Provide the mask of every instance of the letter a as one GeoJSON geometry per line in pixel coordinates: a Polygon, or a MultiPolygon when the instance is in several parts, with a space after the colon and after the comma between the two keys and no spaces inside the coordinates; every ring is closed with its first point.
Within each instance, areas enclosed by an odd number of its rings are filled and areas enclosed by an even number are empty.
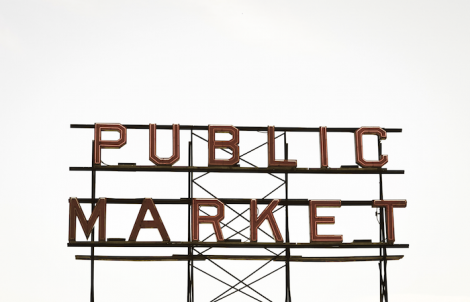
{"type": "Polygon", "coordinates": [[[157,228],[159,231],[163,241],[170,241],[170,239],[156,207],[152,199],[150,198],[145,198],[142,203],[142,205],[137,217],[137,218],[130,236],[129,241],[136,241],[139,232],[141,228],[157,228]],[[144,220],[147,210],[149,210],[154,220],[152,221],[148,221],[144,220]]]}

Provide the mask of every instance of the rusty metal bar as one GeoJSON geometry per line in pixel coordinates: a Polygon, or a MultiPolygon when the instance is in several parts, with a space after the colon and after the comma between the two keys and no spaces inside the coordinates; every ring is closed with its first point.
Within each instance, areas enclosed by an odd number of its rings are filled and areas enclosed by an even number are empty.
{"type": "MultiPolygon", "coordinates": [[[[190,251],[191,261],[190,265],[191,275],[191,289],[190,296],[191,302],[194,302],[194,291],[195,293],[194,286],[194,247],[191,247],[190,251]]],[[[191,145],[189,159],[190,157],[190,164],[194,166],[193,147],[193,130],[191,130],[191,136],[190,141],[191,145]]],[[[191,193],[190,200],[192,200],[194,195],[194,185],[193,187],[194,181],[194,173],[190,171],[191,177],[191,183],[190,181],[191,193]]]]}
{"type": "MultiPolygon", "coordinates": [[[[223,226],[221,227],[226,227],[234,232],[238,232],[236,230],[229,226],[228,227],[228,223],[225,223],[221,222],[219,223],[223,226]]],[[[208,216],[211,216],[208,213],[201,209],[199,210],[204,214],[208,216]]],[[[201,241],[203,242],[209,238],[216,233],[212,233],[211,235],[207,237],[203,240],[201,241]]],[[[244,237],[249,240],[249,238],[242,234],[240,234],[244,237]]]]}
{"type": "MultiPolygon", "coordinates": [[[[276,131],[299,132],[319,132],[319,127],[276,127],[276,131]]],[[[358,127],[328,127],[327,130],[329,132],[342,132],[353,133],[360,128],[358,127]]],[[[242,131],[267,131],[267,127],[247,126],[233,126],[242,131]]],[[[208,130],[208,126],[186,125],[180,125],[180,130],[208,130]]],[[[141,129],[148,130],[150,125],[146,124],[124,124],[122,125],[128,129],[141,129]]],[[[69,128],[78,129],[76,128],[85,129],[94,129],[95,125],[93,124],[71,124],[69,128]]],[[[386,132],[393,133],[398,133],[402,132],[402,128],[383,128],[386,132]]],[[[172,129],[172,125],[157,125],[158,129],[172,129]]]]}
{"type": "MultiPolygon", "coordinates": [[[[240,155],[240,157],[242,157],[256,150],[265,145],[267,145],[267,142],[264,143],[240,155]]],[[[281,136],[285,134],[283,133],[275,137],[275,139],[279,138],[281,136]]]]}
{"type": "MultiPolygon", "coordinates": [[[[274,239],[274,237],[270,234],[265,231],[261,228],[257,229],[259,230],[269,237],[269,238],[274,239]]],[[[231,207],[226,204],[224,205],[235,213],[238,214],[240,213],[238,212],[231,207]]],[[[245,217],[241,215],[238,216],[240,217],[246,221],[250,224],[251,223],[250,220],[245,217]]]]}
{"type": "MultiPolygon", "coordinates": [[[[250,227],[251,226],[248,226],[242,229],[243,230],[238,231],[230,236],[225,240],[227,240],[242,232],[250,227]]],[[[203,254],[209,250],[213,248],[211,247],[208,248],[201,252],[203,254]]],[[[270,252],[275,255],[276,255],[276,253],[272,251],[267,248],[263,248],[266,250],[270,252]]]]}
{"type": "MultiPolygon", "coordinates": [[[[383,259],[379,262],[380,270],[380,301],[383,302],[383,301],[388,302],[388,295],[387,272],[387,252],[386,247],[380,247],[380,255],[383,259]]],[[[380,224],[380,242],[387,242],[386,234],[385,229],[385,217],[383,208],[379,208],[380,224]]],[[[379,186],[380,200],[383,200],[383,179],[382,174],[379,174],[379,186]]],[[[382,146],[380,138],[378,138],[378,157],[380,158],[382,154],[382,146]]]]}
{"type": "MultiPolygon", "coordinates": [[[[185,205],[191,205],[192,201],[191,198],[169,199],[157,199],[151,198],[155,204],[162,204],[185,205]]],[[[142,204],[143,198],[106,198],[107,204],[142,204]]],[[[284,205],[288,204],[291,206],[308,206],[309,204],[308,199],[280,199],[279,205],[284,205]]],[[[372,200],[342,200],[342,206],[372,206],[372,200]]],[[[249,205],[251,199],[233,198],[217,198],[225,204],[245,204],[249,205]]],[[[88,198],[78,198],[79,203],[92,203],[92,199],[88,198]]],[[[257,199],[258,204],[268,204],[273,200],[267,199],[257,199]]]]}
{"type": "Polygon", "coordinates": [[[257,301],[262,302],[262,300],[260,300],[244,292],[239,289],[236,288],[214,276],[208,273],[197,267],[193,267],[195,268],[199,271],[205,274],[222,283],[230,287],[230,289],[235,289],[235,292],[239,292],[257,301]]]}
{"type": "MultiPolygon", "coordinates": [[[[161,256],[114,256],[94,255],[94,261],[186,261],[191,260],[191,256],[183,255],[161,256]]],[[[376,261],[383,261],[383,256],[354,256],[344,257],[340,256],[330,257],[314,257],[290,256],[290,262],[353,262],[376,261]]],[[[218,260],[256,261],[270,261],[268,260],[283,262],[287,260],[287,256],[280,256],[278,257],[270,255],[261,256],[255,255],[205,255],[201,256],[197,255],[192,257],[192,260],[197,261],[203,261],[207,259],[218,260]]],[[[386,257],[388,261],[399,260],[403,258],[403,255],[390,255],[386,257]]],[[[90,255],[75,255],[76,260],[91,260],[90,255]]]]}
{"type": "MultiPolygon", "coordinates": [[[[262,277],[261,277],[254,281],[249,283],[248,285],[251,285],[261,280],[285,267],[285,265],[284,265],[267,274],[262,277]]],[[[226,295],[216,300],[213,300],[213,302],[216,302],[221,300],[235,293],[236,292],[232,292],[232,293],[226,295]]],[[[245,288],[247,286],[244,286],[240,288],[240,290],[245,288]]]]}
{"type": "MultiPolygon", "coordinates": [[[[236,232],[226,239],[226,240],[231,238],[238,234],[239,234],[245,238],[245,239],[250,240],[250,238],[240,233],[250,227],[250,226],[247,227],[239,231],[235,231],[235,230],[229,227],[232,230],[236,232]]],[[[231,220],[225,224],[221,223],[222,225],[221,229],[225,228],[223,227],[228,227],[228,225],[242,215],[250,209],[246,209],[245,211],[239,214],[231,220]]],[[[216,233],[212,233],[204,239],[201,241],[204,242],[216,233]]]]}
{"type": "MultiPolygon", "coordinates": [[[[191,302],[192,300],[191,296],[192,292],[192,276],[191,272],[193,264],[192,247],[188,247],[187,254],[187,302],[191,302]]],[[[188,242],[191,241],[191,203],[190,203],[192,195],[191,184],[192,186],[192,172],[188,172],[188,193],[187,204],[188,208],[187,219],[188,219],[187,234],[188,242]]],[[[191,166],[192,143],[191,140],[188,144],[188,166],[191,166]]]]}
{"type": "MultiPolygon", "coordinates": [[[[90,302],[94,302],[94,248],[92,245],[90,253],[91,263],[91,276],[90,283],[91,281],[90,290],[90,302]]],[[[92,183],[91,202],[91,206],[92,214],[95,207],[96,197],[95,199],[96,187],[96,172],[93,168],[92,173],[92,183]]],[[[92,142],[92,165],[93,167],[94,159],[94,139],[92,142]]],[[[92,243],[94,240],[95,230],[94,227],[91,233],[91,239],[92,243]]]]}
{"type": "Polygon", "coordinates": [[[263,199],[267,198],[267,197],[276,191],[284,185],[285,185],[285,182],[284,182],[277,187],[262,198],[263,199]]]}
{"type": "MultiPolygon", "coordinates": [[[[231,207],[226,204],[227,208],[228,208],[238,215],[237,216],[236,218],[240,217],[247,221],[249,224],[250,222],[250,221],[237,211],[235,210],[231,207]]],[[[217,198],[217,197],[202,186],[193,180],[192,183],[196,184],[199,187],[214,198],[218,199],[217,198]]],[[[272,235],[268,234],[267,232],[260,228],[259,230],[272,239],[274,239],[272,235]]],[[[229,224],[225,224],[221,222],[222,225],[226,226],[230,229],[235,232],[236,232],[235,230],[230,227],[227,226],[229,224]]],[[[208,214],[206,213],[205,213],[206,215],[208,214]]]]}
{"type": "MultiPolygon", "coordinates": [[[[239,231],[238,231],[230,236],[226,239],[224,240],[228,240],[240,233],[249,228],[251,226],[248,226],[243,229],[239,231]]],[[[201,252],[203,254],[209,250],[213,249],[211,248],[213,247],[210,247],[201,252]]],[[[214,233],[204,239],[203,242],[208,238],[213,235],[214,235],[214,233]]],[[[271,252],[273,252],[268,249],[265,249],[271,252]]]]}
{"type": "MultiPolygon", "coordinates": [[[[290,250],[289,246],[286,250],[286,255],[285,268],[286,266],[285,275],[285,302],[292,302],[291,296],[290,285],[290,257],[291,259],[290,250]]],[[[285,206],[285,221],[286,243],[290,243],[289,228],[289,217],[288,212],[289,206],[287,202],[285,206]]],[[[285,160],[288,160],[288,146],[287,141],[286,132],[284,132],[284,156],[285,160]]],[[[288,175],[289,174],[285,173],[285,178],[284,182],[285,186],[285,198],[288,199],[288,175]]]]}
{"type": "MultiPolygon", "coordinates": [[[[265,144],[267,144],[267,142],[239,156],[239,159],[242,161],[255,168],[257,168],[259,167],[250,162],[242,158],[245,155],[257,149],[265,144]]],[[[196,134],[193,134],[202,140],[208,143],[208,140],[196,134]]],[[[282,181],[283,181],[282,179],[271,173],[267,173],[274,177],[282,181]]],[[[222,151],[232,155],[232,152],[229,151],[225,149],[221,149],[222,151]]],[[[284,134],[278,135],[280,136],[275,137],[275,139],[283,135],[284,134]]],[[[203,176],[209,173],[208,171],[207,173],[203,175],[203,176]]]]}
{"type": "Polygon", "coordinates": [[[283,206],[279,206],[275,211],[274,209],[273,214],[282,209],[286,207],[286,205],[281,205],[283,206]]]}
{"type": "Polygon", "coordinates": [[[192,182],[195,184],[200,188],[210,195],[212,195],[210,196],[217,199],[217,197],[209,191],[195,181],[192,182]]]}
{"type": "MultiPolygon", "coordinates": [[[[247,211],[245,210],[244,212],[240,213],[232,208],[228,206],[226,206],[237,214],[237,216],[226,224],[225,225],[224,223],[222,228],[226,226],[232,222],[239,217],[241,217],[247,221],[248,221],[245,217],[241,216],[247,211]]],[[[255,150],[261,146],[263,145],[263,144],[257,147],[256,147],[250,151],[240,156],[240,159],[250,165],[257,168],[257,166],[241,158],[243,156],[255,150]]],[[[213,197],[215,198],[217,197],[202,186],[195,182],[195,180],[196,179],[192,179],[192,183],[194,183],[202,189],[207,193],[213,197]]],[[[193,134],[192,129],[191,131],[191,141],[193,135],[197,137],[206,142],[209,142],[206,139],[196,134],[193,134]]],[[[268,173],[272,176],[284,182],[284,180],[275,175],[271,173],[268,173]]],[[[271,238],[273,237],[262,229],[260,229],[261,231],[271,238]]],[[[231,237],[235,236],[235,235],[240,233],[247,228],[245,228],[241,231],[236,232],[231,237]]],[[[227,150],[223,149],[221,150],[225,152],[230,154],[233,154],[227,150]]],[[[202,241],[205,241],[213,235],[214,234],[211,234],[202,241]]],[[[197,179],[208,174],[209,172],[206,173],[196,178],[197,179]]],[[[264,248],[268,251],[274,254],[276,254],[275,253],[267,248],[264,248]]],[[[271,192],[263,198],[263,199],[276,190],[278,189],[276,188],[275,190],[271,192]]],[[[207,248],[207,249],[202,252],[202,253],[206,252],[212,248],[207,248]]],[[[275,138],[277,138],[283,135],[284,135],[285,138],[285,133],[280,135],[279,135],[275,138]]],[[[242,234],[241,235],[248,239],[250,239],[242,234]]],[[[234,231],[233,229],[229,227],[230,229],[234,231]]]]}
{"type": "MultiPolygon", "coordinates": [[[[235,286],[241,283],[244,285],[245,285],[250,289],[262,297],[271,302],[273,302],[272,301],[260,293],[256,290],[245,283],[243,282],[246,278],[242,280],[239,279],[232,274],[221,266],[214,262],[213,260],[209,259],[206,257],[207,260],[223,271],[238,281],[240,282],[235,285],[235,286]]],[[[195,250],[198,253],[202,256],[206,256],[199,252],[200,251],[195,250]]]]}
{"type": "Polygon", "coordinates": [[[376,242],[370,243],[355,242],[351,243],[278,243],[274,242],[270,243],[262,242],[180,242],[176,241],[172,242],[156,241],[86,241],[77,241],[73,242],[69,242],[66,246],[73,247],[154,247],[198,247],[231,248],[288,248],[309,248],[316,249],[331,248],[335,249],[350,248],[379,248],[383,247],[392,248],[409,248],[409,244],[392,244],[376,242]]]}
{"type": "Polygon", "coordinates": [[[194,181],[200,178],[209,174],[211,172],[207,172],[193,179],[193,181],[194,181]]]}
{"type": "MultiPolygon", "coordinates": [[[[253,275],[267,265],[272,261],[275,259],[276,259],[285,251],[282,251],[274,256],[274,258],[272,255],[268,261],[254,271],[244,278],[245,279],[240,280],[236,279],[239,281],[238,283],[234,285],[234,287],[240,284],[244,284],[246,288],[247,287],[248,287],[254,291],[250,286],[244,283],[244,281],[253,275]]],[[[228,292],[230,290],[227,290],[215,298],[210,301],[213,302],[217,300],[222,296],[228,292]]],[[[263,296],[265,298],[268,300],[267,298],[263,296]]]]}
{"type": "Polygon", "coordinates": [[[92,171],[93,169],[97,171],[109,171],[132,172],[203,172],[226,173],[246,173],[267,174],[271,173],[306,174],[404,174],[405,170],[391,170],[379,168],[330,168],[326,169],[322,168],[291,168],[277,167],[257,168],[253,167],[221,166],[211,166],[207,167],[199,166],[166,166],[144,165],[116,165],[100,166],[98,165],[93,167],[69,167],[69,171],[92,171]]]}
{"type": "MultiPolygon", "coordinates": [[[[241,217],[242,218],[249,223],[251,222],[245,217],[237,211],[235,210],[231,207],[226,204],[225,204],[227,207],[235,213],[237,214],[237,217],[241,217]]],[[[214,198],[218,199],[217,198],[217,197],[202,186],[193,180],[192,184],[193,183],[195,184],[199,187],[214,198]]],[[[274,237],[262,229],[260,227],[259,230],[272,239],[274,239],[274,237]]],[[[222,225],[226,226],[228,224],[225,224],[221,222],[222,225]]],[[[236,231],[229,227],[227,228],[229,228],[233,231],[237,232],[236,231]]],[[[204,212],[206,215],[208,214],[204,212]]]]}
{"type": "MultiPolygon", "coordinates": [[[[380,295],[381,301],[388,302],[387,269],[387,261],[402,259],[401,255],[387,256],[387,248],[408,248],[409,244],[388,244],[385,232],[385,222],[384,209],[379,207],[380,242],[326,243],[290,243],[289,234],[288,205],[308,205],[308,199],[288,199],[288,174],[378,174],[380,181],[380,199],[383,199],[383,193],[382,174],[404,174],[404,170],[390,170],[378,168],[360,168],[356,166],[343,166],[339,168],[281,168],[277,167],[259,168],[255,165],[241,158],[268,143],[264,143],[240,155],[240,160],[253,167],[193,167],[193,135],[207,141],[192,130],[208,130],[208,126],[182,125],[180,130],[191,130],[191,139],[189,143],[188,166],[138,166],[134,164],[119,164],[118,166],[94,165],[94,151],[92,155],[92,167],[70,167],[69,171],[92,171],[92,198],[79,199],[81,203],[90,203],[93,212],[96,200],[96,171],[188,172],[188,198],[172,199],[154,199],[155,204],[179,204],[188,206],[188,242],[141,242],[115,241],[110,238],[106,241],[94,241],[94,229],[91,235],[91,241],[69,242],[67,246],[90,247],[90,255],[77,255],[76,260],[89,260],[91,264],[91,278],[90,301],[94,302],[94,260],[111,261],[188,261],[188,285],[187,302],[194,302],[194,268],[208,274],[194,266],[194,261],[208,260],[239,281],[234,287],[213,276],[208,275],[229,286],[235,291],[225,296],[220,295],[212,301],[223,299],[237,292],[241,292],[258,301],[260,300],[241,291],[247,287],[253,290],[265,299],[270,300],[249,286],[278,270],[286,267],[286,301],[291,302],[290,283],[290,262],[342,262],[365,261],[379,261],[380,275],[380,295]],[[258,204],[269,204],[269,200],[264,199],[285,184],[285,199],[281,200],[279,210],[285,207],[286,223],[286,243],[230,242],[191,242],[191,206],[194,181],[210,173],[266,173],[282,181],[281,185],[260,200],[258,204]],[[285,265],[262,277],[248,284],[242,282],[259,270],[255,270],[243,280],[239,280],[228,271],[216,264],[211,260],[257,260],[268,261],[262,267],[273,261],[284,261],[285,265]],[[188,251],[187,255],[160,256],[95,256],[94,247],[187,247],[188,251]],[[379,248],[381,256],[325,257],[311,257],[293,256],[289,253],[291,248],[379,248]],[[235,255],[202,255],[213,247],[234,248],[264,248],[276,256],[235,255]],[[280,248],[284,249],[281,253],[276,254],[269,248],[280,248]],[[193,172],[205,172],[194,180],[193,172]],[[284,180],[272,173],[285,174],[284,180]],[[201,253],[194,248],[208,248],[201,253]],[[241,283],[246,285],[241,288],[234,288],[241,283]],[[195,250],[199,255],[194,255],[195,250]],[[285,256],[279,255],[285,252],[285,256]]],[[[284,133],[274,138],[284,135],[284,158],[288,159],[288,146],[286,138],[286,132],[319,132],[321,128],[283,127],[277,127],[276,130],[284,133]]],[[[220,198],[228,207],[238,215],[228,223],[222,225],[236,231],[227,225],[238,217],[246,218],[242,216],[245,212],[239,213],[228,204],[249,204],[251,199],[220,198]]],[[[141,204],[144,198],[127,199],[119,198],[107,198],[107,204],[141,204]]],[[[372,206],[372,201],[351,201],[342,201],[342,206],[372,206]]],[[[327,132],[339,132],[354,133],[358,128],[328,128],[327,132]]],[[[268,127],[252,127],[236,126],[240,131],[266,131],[268,127]]],[[[129,129],[149,129],[149,125],[122,125],[129,129]]],[[[70,128],[94,128],[94,125],[72,124],[70,128]]],[[[387,133],[402,132],[400,128],[383,128],[387,133]]],[[[159,129],[172,129],[173,125],[158,125],[159,129]]],[[[378,145],[379,151],[379,159],[382,152],[382,145],[379,139],[378,145]]],[[[215,198],[215,196],[197,183],[196,184],[215,198]]],[[[242,232],[246,228],[232,235],[227,240],[242,232]]],[[[228,150],[222,150],[230,154],[228,150]]]]}

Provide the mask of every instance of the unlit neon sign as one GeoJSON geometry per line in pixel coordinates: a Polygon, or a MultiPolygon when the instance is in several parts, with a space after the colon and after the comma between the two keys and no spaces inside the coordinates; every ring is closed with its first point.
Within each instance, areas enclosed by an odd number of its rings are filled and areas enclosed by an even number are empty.
{"type": "MultiPolygon", "coordinates": [[[[239,129],[233,126],[208,125],[208,167],[231,167],[236,165],[240,162],[239,142],[239,129]],[[215,150],[219,148],[230,149],[232,156],[228,159],[217,158],[215,150]],[[230,140],[215,140],[216,133],[228,133],[232,136],[230,140]]],[[[221,226],[221,223],[225,216],[225,204],[217,199],[211,199],[193,198],[190,202],[191,206],[191,239],[194,243],[199,241],[199,226],[204,223],[212,225],[217,241],[221,242],[225,240],[221,226]],[[200,207],[215,207],[218,213],[213,216],[200,216],[199,211],[200,207]]],[[[87,238],[91,233],[99,217],[99,241],[106,241],[106,218],[107,198],[99,198],[89,218],[86,218],[77,198],[69,198],[69,242],[76,242],[76,224],[77,218],[87,238]]],[[[94,124],[94,166],[101,166],[101,150],[108,148],[121,148],[127,143],[127,128],[120,124],[94,124]],[[102,140],[102,131],[119,131],[119,140],[102,140]]],[[[317,215],[317,208],[324,207],[342,207],[342,200],[308,200],[310,243],[340,243],[344,240],[342,235],[334,235],[318,234],[317,228],[319,224],[335,224],[335,217],[317,215]]],[[[144,198],[141,207],[127,241],[136,242],[140,229],[151,228],[158,229],[163,242],[171,242],[170,235],[167,231],[164,223],[165,217],[161,217],[154,202],[151,198],[144,198]],[[153,220],[143,220],[147,212],[151,214],[153,220]]],[[[272,200],[264,210],[258,214],[258,199],[253,199],[249,202],[250,212],[250,242],[258,242],[258,229],[265,220],[269,223],[275,242],[282,243],[284,240],[274,216],[273,211],[280,202],[279,198],[272,200]]],[[[149,124],[149,160],[156,166],[172,166],[180,160],[180,125],[172,125],[172,155],[168,158],[159,157],[156,153],[157,147],[156,124],[149,124]]],[[[365,160],[363,154],[363,135],[375,135],[381,140],[387,139],[387,132],[379,127],[361,127],[355,131],[355,145],[356,163],[363,168],[380,168],[388,162],[388,155],[380,155],[378,160],[365,160]]],[[[283,168],[277,172],[282,173],[297,168],[297,161],[290,159],[276,160],[274,126],[268,126],[267,131],[267,168],[283,168]]],[[[385,209],[386,217],[387,243],[391,244],[395,242],[393,209],[406,207],[406,200],[373,200],[371,206],[375,208],[380,207],[385,209]]],[[[320,140],[320,163],[321,169],[328,169],[328,160],[327,127],[320,127],[318,131],[320,140]]]]}
{"type": "MultiPolygon", "coordinates": [[[[208,142],[209,151],[208,162],[208,166],[233,166],[239,163],[239,130],[233,126],[209,125],[208,130],[209,137],[208,142]],[[229,159],[217,159],[214,151],[218,148],[229,148],[232,152],[232,157],[229,159]],[[228,133],[232,135],[231,141],[215,140],[215,133],[228,133]]],[[[101,150],[108,148],[121,148],[127,143],[127,130],[122,124],[95,124],[95,131],[94,164],[101,165],[101,150]],[[117,131],[121,137],[117,140],[103,140],[101,136],[103,131],[117,131]]],[[[180,160],[180,125],[172,125],[173,138],[172,140],[173,148],[173,153],[171,157],[167,158],[160,158],[156,153],[156,146],[157,142],[156,135],[157,126],[154,124],[149,124],[149,160],[158,166],[171,166],[180,160]]],[[[356,163],[362,167],[366,168],[373,167],[377,168],[385,165],[388,161],[388,155],[381,155],[380,159],[376,161],[363,159],[362,135],[376,135],[382,140],[387,139],[387,132],[379,127],[361,127],[355,133],[355,141],[356,163]]],[[[268,133],[267,137],[268,145],[268,167],[297,167],[297,160],[275,160],[275,139],[274,134],[275,130],[275,126],[268,126],[268,133]]],[[[321,168],[328,168],[327,127],[320,127],[320,142],[321,168]]]]}

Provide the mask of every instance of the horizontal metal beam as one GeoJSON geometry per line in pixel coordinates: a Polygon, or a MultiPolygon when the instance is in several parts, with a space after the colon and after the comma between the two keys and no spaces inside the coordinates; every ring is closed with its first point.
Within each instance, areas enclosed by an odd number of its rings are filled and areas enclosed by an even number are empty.
{"type": "MultiPolygon", "coordinates": [[[[290,262],[353,262],[376,261],[380,261],[384,260],[384,256],[359,256],[339,257],[341,256],[335,257],[302,257],[296,258],[291,256],[290,262]]],[[[402,255],[389,255],[386,260],[401,260],[404,256],[402,255]]],[[[278,259],[273,261],[279,261],[278,259]]]]}
{"type": "MultiPolygon", "coordinates": [[[[287,256],[274,256],[236,255],[216,255],[192,256],[184,255],[162,256],[105,256],[95,255],[93,260],[108,261],[185,261],[190,260],[199,261],[203,261],[207,259],[216,260],[239,260],[262,261],[268,261],[270,260],[283,262],[287,260],[287,256]]],[[[384,261],[384,256],[370,256],[330,257],[312,257],[290,256],[290,262],[351,262],[374,261],[384,261]]],[[[91,260],[90,255],[75,255],[76,260],[91,260]]],[[[403,255],[389,255],[386,260],[399,260],[403,258],[403,255]]]]}
{"type": "MultiPolygon", "coordinates": [[[[144,198],[106,198],[107,204],[140,204],[143,202],[144,198]]],[[[152,199],[155,204],[163,204],[184,205],[192,204],[192,200],[187,198],[181,198],[179,199],[152,199]]],[[[308,199],[280,199],[279,205],[291,205],[295,206],[300,205],[306,206],[310,204],[308,199]]],[[[341,203],[342,206],[372,206],[372,200],[342,200],[341,203]]],[[[247,205],[250,204],[251,199],[222,198],[217,199],[226,204],[243,204],[247,205]]],[[[264,204],[269,204],[274,198],[270,198],[268,199],[257,199],[257,202],[259,205],[264,204]]],[[[94,201],[90,198],[78,198],[79,203],[89,203],[96,202],[96,198],[94,201]]]]}
{"type": "MultiPolygon", "coordinates": [[[[167,261],[186,261],[191,260],[198,261],[202,261],[206,260],[203,257],[195,256],[178,255],[168,256],[105,256],[95,255],[93,260],[110,261],[167,261]]],[[[75,258],[77,260],[91,260],[91,256],[87,255],[76,255],[75,258]]]]}
{"type": "Polygon", "coordinates": [[[376,243],[364,242],[342,243],[291,243],[241,242],[191,242],[175,241],[171,242],[155,241],[92,241],[77,241],[66,244],[70,247],[170,247],[174,248],[181,247],[196,247],[231,248],[310,248],[379,248],[383,247],[388,248],[409,248],[409,244],[396,244],[376,243]]]}
{"type": "MultiPolygon", "coordinates": [[[[297,132],[319,132],[319,127],[276,127],[275,129],[276,131],[297,132]]],[[[332,127],[327,129],[328,132],[347,132],[352,133],[359,129],[359,127],[332,127]]],[[[262,127],[254,126],[235,126],[238,130],[243,131],[267,131],[267,126],[262,127]]],[[[186,125],[180,125],[180,130],[208,130],[208,126],[186,125]]],[[[124,124],[122,125],[128,129],[149,129],[149,124],[124,124]]],[[[88,128],[93,128],[96,126],[93,124],[71,124],[70,127],[83,129],[88,128]]],[[[402,128],[381,128],[388,132],[393,133],[391,132],[397,133],[402,132],[402,128]]],[[[157,129],[172,129],[172,125],[157,125],[157,129]]]]}
{"type": "Polygon", "coordinates": [[[392,170],[377,168],[293,168],[271,167],[266,168],[248,167],[222,167],[216,166],[206,167],[184,166],[175,166],[135,165],[115,165],[101,166],[88,167],[70,167],[69,171],[110,171],[133,172],[207,172],[230,173],[261,173],[306,174],[404,174],[404,170],[392,170]]]}

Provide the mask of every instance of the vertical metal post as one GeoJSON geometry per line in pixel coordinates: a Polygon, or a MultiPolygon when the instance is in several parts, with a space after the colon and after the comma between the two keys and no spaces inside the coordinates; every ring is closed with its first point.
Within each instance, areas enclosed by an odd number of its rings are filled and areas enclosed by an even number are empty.
{"type": "MultiPolygon", "coordinates": [[[[191,255],[190,253],[191,259],[191,302],[194,302],[194,263],[193,257],[194,253],[194,249],[195,248],[191,247],[191,255]]],[[[191,128],[190,148],[190,163],[192,167],[193,165],[193,131],[191,128]]],[[[193,196],[193,185],[194,181],[193,172],[190,172],[191,181],[190,184],[190,198],[192,202],[193,196]]]]}
{"type": "MultiPolygon", "coordinates": [[[[189,255],[188,264],[188,268],[187,275],[188,273],[187,286],[187,302],[194,302],[194,285],[193,278],[194,274],[193,263],[193,247],[188,247],[188,257],[189,255]]],[[[188,242],[191,242],[191,206],[193,195],[193,172],[188,172],[188,197],[189,201],[188,206],[188,242]]],[[[193,166],[193,155],[192,146],[193,132],[191,129],[191,139],[188,145],[188,166],[193,166]]]]}
{"type": "MultiPolygon", "coordinates": [[[[290,249],[288,246],[286,249],[286,274],[285,278],[286,286],[286,297],[285,301],[287,302],[291,302],[290,281],[290,249]]],[[[289,230],[289,222],[288,205],[286,202],[285,209],[285,223],[286,243],[290,243],[289,230]]],[[[286,132],[284,132],[284,156],[287,161],[288,158],[288,146],[286,138],[286,132]]],[[[285,173],[285,198],[287,201],[288,197],[288,173],[285,173]]]]}
{"type": "MultiPolygon", "coordinates": [[[[95,143],[93,139],[92,144],[92,165],[91,163],[92,169],[92,189],[91,196],[92,200],[91,205],[92,213],[95,207],[95,203],[96,181],[96,171],[94,167],[94,145],[95,143]]],[[[90,255],[91,269],[91,279],[90,298],[90,302],[94,302],[94,247],[91,247],[90,255]]],[[[94,240],[95,230],[93,227],[91,235],[91,239],[92,243],[94,240]]]]}
{"type": "MultiPolygon", "coordinates": [[[[388,302],[388,296],[387,273],[387,252],[386,247],[380,247],[380,255],[384,258],[379,262],[380,276],[380,301],[383,302],[383,301],[388,302]]],[[[385,243],[387,242],[385,230],[385,217],[383,208],[379,208],[380,233],[380,242],[385,243]]],[[[379,182],[380,196],[380,200],[383,200],[383,182],[382,173],[379,173],[379,182]]],[[[382,152],[382,145],[379,137],[378,139],[378,154],[380,159],[382,152]]]]}
{"type": "MultiPolygon", "coordinates": [[[[188,218],[187,235],[188,233],[187,239],[189,243],[191,240],[191,206],[190,202],[191,194],[191,174],[192,173],[188,172],[188,218]]],[[[191,248],[189,246],[187,250],[188,255],[187,276],[187,302],[191,302],[191,286],[190,288],[191,282],[191,259],[189,259],[190,253],[191,248]]],[[[191,144],[192,143],[188,142],[188,166],[191,166],[191,161],[190,157],[191,151],[191,144]]]]}

